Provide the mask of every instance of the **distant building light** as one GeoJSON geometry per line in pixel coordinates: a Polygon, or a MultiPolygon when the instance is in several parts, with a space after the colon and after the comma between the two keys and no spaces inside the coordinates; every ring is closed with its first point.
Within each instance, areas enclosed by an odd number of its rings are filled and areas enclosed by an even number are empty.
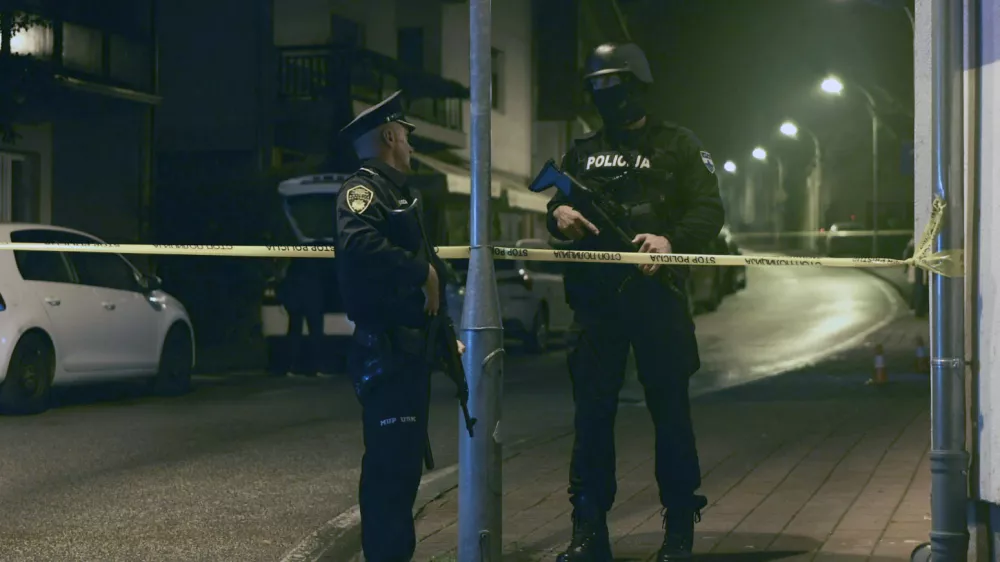
{"type": "Polygon", "coordinates": [[[10,39],[11,54],[44,57],[51,56],[53,49],[53,34],[50,28],[40,25],[33,25],[26,28],[19,29],[10,39]]]}

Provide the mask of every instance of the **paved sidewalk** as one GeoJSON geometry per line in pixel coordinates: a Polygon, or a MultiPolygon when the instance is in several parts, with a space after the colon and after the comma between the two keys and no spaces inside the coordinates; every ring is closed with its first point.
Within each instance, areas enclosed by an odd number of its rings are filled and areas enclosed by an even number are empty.
{"type": "MultiPolygon", "coordinates": [[[[770,560],[904,560],[929,534],[929,396],[927,376],[914,373],[914,339],[921,334],[926,342],[927,322],[904,318],[873,335],[866,344],[821,365],[703,397],[694,402],[695,420],[704,477],[703,492],[711,502],[696,530],[696,554],[703,558],[770,560]],[[883,387],[866,386],[873,362],[872,347],[880,342],[885,349],[891,383],[883,387]]],[[[570,538],[570,510],[566,490],[571,435],[521,453],[504,464],[504,527],[505,559],[521,561],[553,560],[570,538]]],[[[654,555],[663,537],[653,470],[651,422],[644,408],[622,405],[617,423],[619,493],[609,520],[617,560],[648,560],[654,555]]],[[[455,559],[457,494],[454,488],[426,506],[417,517],[420,541],[414,561],[455,559]]]]}

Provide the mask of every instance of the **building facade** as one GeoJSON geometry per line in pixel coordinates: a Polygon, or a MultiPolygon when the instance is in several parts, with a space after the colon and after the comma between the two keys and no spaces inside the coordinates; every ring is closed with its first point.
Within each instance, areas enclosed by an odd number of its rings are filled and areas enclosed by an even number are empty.
{"type": "MultiPolygon", "coordinates": [[[[463,244],[469,241],[470,148],[469,143],[469,3],[443,0],[374,0],[364,3],[341,0],[290,0],[274,4],[274,43],[278,52],[279,81],[276,126],[277,165],[289,158],[320,160],[324,152],[350,149],[334,142],[335,131],[355,114],[400,88],[405,94],[408,114],[418,126],[414,136],[418,178],[437,212],[430,222],[438,244],[463,244]],[[350,105],[337,102],[349,98],[350,105]]],[[[503,241],[545,235],[543,217],[548,196],[528,192],[527,185],[546,158],[558,158],[565,147],[566,122],[540,124],[535,117],[536,99],[534,13],[532,0],[511,0],[493,5],[491,193],[494,199],[493,236],[503,241]]]]}
{"type": "Polygon", "coordinates": [[[0,14],[0,72],[7,75],[2,112],[19,137],[0,143],[0,221],[56,224],[85,230],[115,242],[136,242],[148,233],[152,187],[152,130],[154,109],[161,100],[156,93],[155,5],[152,0],[112,0],[90,8],[79,4],[27,1],[8,3],[11,11],[0,14]],[[14,105],[11,100],[23,95],[25,103],[14,105]],[[18,74],[30,77],[20,81],[13,79],[18,74]]]}

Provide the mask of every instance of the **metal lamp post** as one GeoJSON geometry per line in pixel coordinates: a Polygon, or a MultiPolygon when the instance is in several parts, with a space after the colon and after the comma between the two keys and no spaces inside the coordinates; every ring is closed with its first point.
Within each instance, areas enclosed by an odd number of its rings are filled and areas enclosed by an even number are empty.
{"type": "MultiPolygon", "coordinates": [[[[809,187],[811,203],[807,208],[808,226],[807,231],[814,232],[818,230],[820,223],[822,200],[821,194],[822,178],[822,154],[819,139],[810,129],[798,125],[792,121],[786,121],[778,128],[782,134],[790,138],[797,139],[799,131],[804,131],[812,140],[814,148],[814,163],[813,178],[809,187]]],[[[809,243],[815,250],[817,240],[814,236],[809,239],[809,243]]]]}
{"type": "Polygon", "coordinates": [[[471,166],[471,252],[462,330],[467,347],[463,357],[463,364],[469,380],[469,408],[471,415],[479,420],[473,438],[466,433],[464,419],[458,411],[459,431],[458,562],[500,561],[502,550],[502,457],[500,425],[501,415],[503,361],[503,333],[499,310],[499,301],[489,239],[490,234],[491,88],[491,0],[470,0],[471,166]]]}
{"type": "MultiPolygon", "coordinates": [[[[874,98],[868,90],[859,84],[851,84],[862,93],[867,102],[867,108],[871,118],[872,126],[872,218],[873,222],[872,257],[878,257],[878,239],[879,219],[878,215],[879,197],[879,129],[880,123],[874,98]]],[[[823,80],[820,87],[824,92],[835,95],[840,95],[845,87],[840,79],[831,76],[823,80]]]]}

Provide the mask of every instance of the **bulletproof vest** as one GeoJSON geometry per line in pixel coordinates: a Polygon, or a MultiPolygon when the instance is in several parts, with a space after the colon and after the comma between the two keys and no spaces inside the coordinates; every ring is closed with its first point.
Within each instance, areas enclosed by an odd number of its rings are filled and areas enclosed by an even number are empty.
{"type": "Polygon", "coordinates": [[[670,210],[676,207],[678,187],[674,172],[663,167],[662,155],[640,143],[638,147],[611,147],[606,143],[593,139],[579,148],[578,177],[589,186],[607,195],[619,207],[622,226],[637,233],[669,231],[673,221],[670,210]]]}

